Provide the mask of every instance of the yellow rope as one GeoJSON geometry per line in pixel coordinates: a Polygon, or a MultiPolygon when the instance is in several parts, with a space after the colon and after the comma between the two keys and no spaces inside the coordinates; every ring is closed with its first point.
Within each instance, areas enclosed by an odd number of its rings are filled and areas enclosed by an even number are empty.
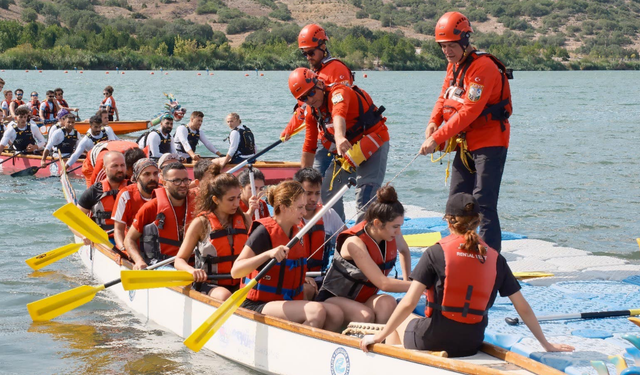
{"type": "Polygon", "coordinates": [[[469,158],[471,158],[471,155],[468,149],[466,138],[463,136],[456,135],[448,140],[441,154],[438,158],[434,159],[434,153],[431,154],[431,160],[433,163],[441,161],[445,156],[449,155],[445,172],[445,186],[450,176],[450,166],[451,162],[450,157],[450,153],[454,151],[459,145],[460,149],[460,156],[464,166],[468,169],[471,174],[475,173],[474,169],[470,167],[469,162],[469,158]]]}

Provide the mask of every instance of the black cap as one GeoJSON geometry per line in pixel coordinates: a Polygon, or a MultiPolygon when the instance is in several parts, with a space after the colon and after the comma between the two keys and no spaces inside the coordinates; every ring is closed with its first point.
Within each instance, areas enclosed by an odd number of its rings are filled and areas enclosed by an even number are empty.
{"type": "Polygon", "coordinates": [[[479,206],[477,200],[471,194],[465,193],[457,193],[449,197],[446,206],[445,214],[449,215],[458,216],[474,216],[480,213],[479,206]],[[467,208],[470,203],[472,207],[467,208]]]}

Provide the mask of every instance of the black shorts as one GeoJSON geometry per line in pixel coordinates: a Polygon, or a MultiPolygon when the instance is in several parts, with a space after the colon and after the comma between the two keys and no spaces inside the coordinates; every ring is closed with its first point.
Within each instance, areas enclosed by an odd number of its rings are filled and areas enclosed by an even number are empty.
{"type": "Polygon", "coordinates": [[[218,287],[222,287],[226,289],[230,292],[233,293],[239,290],[239,284],[237,285],[219,285],[207,283],[194,283],[194,289],[195,289],[206,295],[209,295],[209,292],[213,289],[217,288],[218,287]]]}
{"type": "Polygon", "coordinates": [[[460,335],[456,338],[447,333],[446,337],[442,336],[443,332],[439,335],[431,326],[432,318],[424,318],[417,318],[413,320],[407,325],[404,336],[404,347],[407,349],[418,350],[441,351],[446,351],[449,357],[459,357],[476,355],[480,347],[466,341],[463,335],[460,335]]]}
{"type": "Polygon", "coordinates": [[[315,301],[319,302],[323,302],[330,298],[336,297],[337,296],[325,289],[321,289],[323,290],[320,290],[315,298],[315,301]]]}
{"type": "Polygon", "coordinates": [[[241,304],[240,308],[241,307],[254,311],[258,313],[262,313],[262,311],[266,305],[268,303],[266,302],[258,301],[254,301],[247,299],[241,304]]]}

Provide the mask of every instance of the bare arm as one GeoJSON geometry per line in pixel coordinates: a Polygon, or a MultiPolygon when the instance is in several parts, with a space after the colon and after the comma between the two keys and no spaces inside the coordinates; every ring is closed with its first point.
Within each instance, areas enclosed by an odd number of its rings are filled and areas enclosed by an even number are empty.
{"type": "Polygon", "coordinates": [[[138,243],[142,235],[136,228],[132,226],[127,233],[124,242],[125,247],[130,257],[134,262],[134,266],[133,269],[136,270],[144,269],[148,266],[141,255],[138,243]]]}
{"type": "Polygon", "coordinates": [[[191,273],[194,277],[194,281],[199,282],[203,282],[207,280],[207,274],[205,270],[195,268],[187,263],[199,241],[203,240],[203,235],[206,227],[204,223],[205,217],[201,216],[194,220],[193,220],[187,230],[184,240],[181,245],[175,260],[174,263],[174,267],[179,270],[183,270],[191,273]]]}
{"type": "Polygon", "coordinates": [[[333,116],[333,123],[335,135],[334,134],[336,146],[337,151],[340,156],[344,156],[351,147],[350,142],[346,138],[346,120],[344,117],[335,115],[337,116],[333,116]]]}
{"type": "Polygon", "coordinates": [[[313,166],[314,159],[315,155],[314,153],[304,152],[303,150],[301,157],[301,168],[309,168],[313,166]]]}
{"type": "Polygon", "coordinates": [[[402,234],[401,234],[396,237],[396,242],[398,250],[403,278],[404,281],[409,281],[409,277],[411,272],[411,256],[408,244],[406,242],[402,234]]]}
{"type": "Polygon", "coordinates": [[[411,283],[407,281],[388,278],[380,269],[370,256],[363,241],[356,237],[350,237],[345,242],[341,250],[345,259],[353,259],[356,265],[365,275],[371,283],[381,290],[387,292],[394,292],[398,293],[407,291],[411,283]]]}
{"type": "Polygon", "coordinates": [[[272,258],[276,258],[278,262],[286,258],[289,250],[286,246],[281,245],[275,248],[257,255],[253,251],[250,247],[245,246],[236,260],[233,264],[231,272],[232,277],[238,279],[246,276],[272,258]]]}
{"type": "Polygon", "coordinates": [[[127,246],[124,246],[125,234],[126,224],[121,222],[115,221],[114,222],[114,238],[116,246],[116,248],[121,249],[127,246]]]}

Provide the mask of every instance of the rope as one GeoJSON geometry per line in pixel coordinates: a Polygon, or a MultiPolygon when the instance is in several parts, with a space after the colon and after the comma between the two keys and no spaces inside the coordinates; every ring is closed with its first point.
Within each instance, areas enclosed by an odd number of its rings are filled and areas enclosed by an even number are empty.
{"type": "Polygon", "coordinates": [[[431,154],[431,162],[435,163],[440,161],[446,156],[448,156],[447,165],[445,172],[445,187],[450,176],[450,171],[451,159],[450,154],[455,151],[458,146],[460,147],[460,154],[461,160],[468,171],[473,174],[475,171],[469,164],[469,159],[472,157],[468,149],[466,138],[464,134],[460,136],[456,135],[448,140],[444,149],[441,154],[438,158],[434,159],[434,153],[431,154]]]}

